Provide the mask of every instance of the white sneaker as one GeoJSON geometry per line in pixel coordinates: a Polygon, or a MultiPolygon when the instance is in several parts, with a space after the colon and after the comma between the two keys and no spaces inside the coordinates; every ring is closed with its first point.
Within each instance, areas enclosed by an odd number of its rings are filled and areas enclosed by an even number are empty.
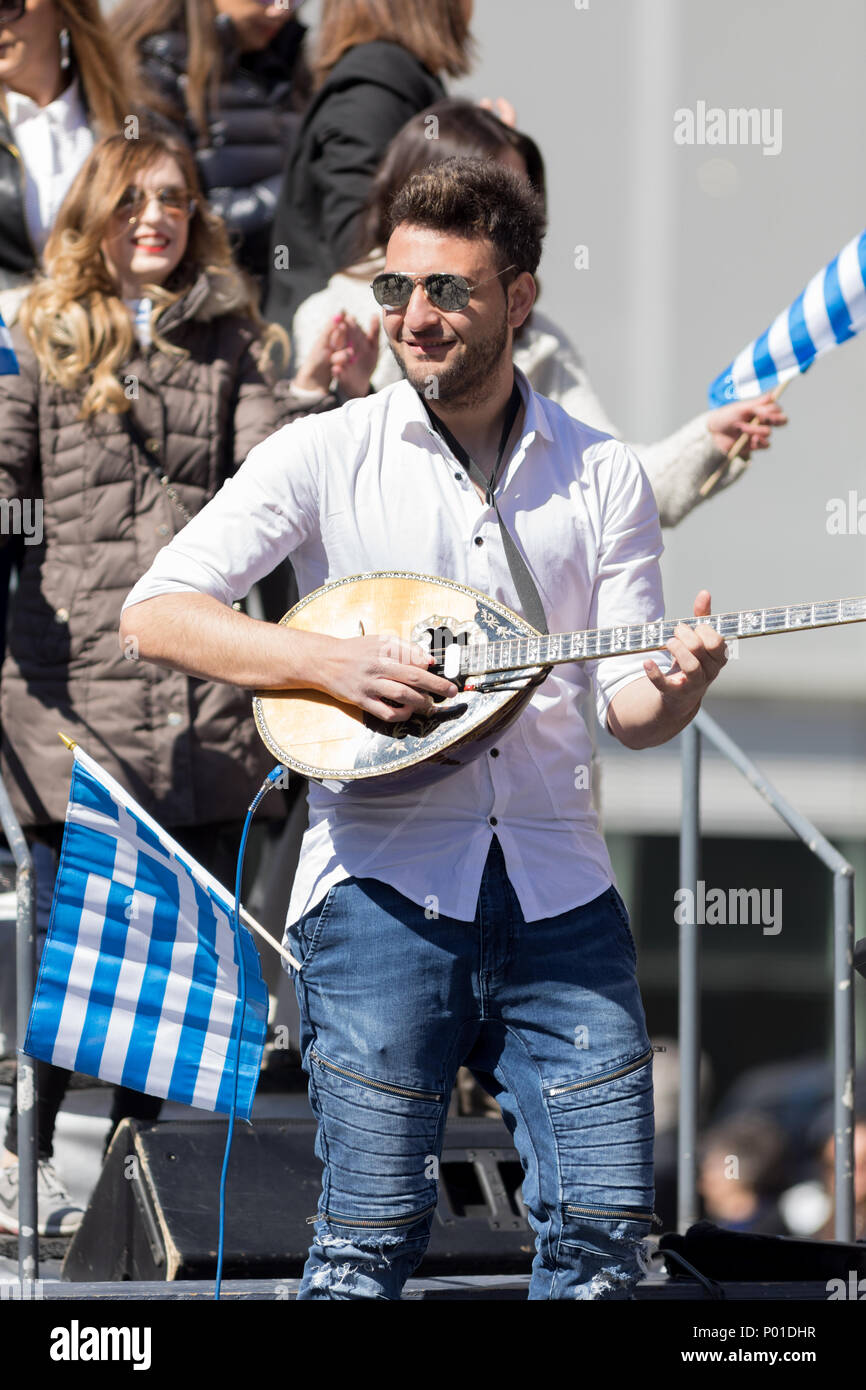
{"type": "MultiPolygon", "coordinates": [[[[78,1230],[84,1213],[82,1209],[74,1205],[69,1194],[50,1160],[39,1160],[37,1184],[38,1220],[38,1234],[44,1236],[60,1236],[71,1235],[78,1230]]],[[[13,1233],[19,1232],[18,1207],[19,1185],[19,1168],[17,1164],[0,1169],[0,1229],[13,1233]]]]}

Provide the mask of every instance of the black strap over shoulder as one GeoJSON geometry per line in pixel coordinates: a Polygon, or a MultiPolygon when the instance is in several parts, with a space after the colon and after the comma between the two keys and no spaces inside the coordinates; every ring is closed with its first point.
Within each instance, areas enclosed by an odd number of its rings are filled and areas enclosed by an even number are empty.
{"type": "Polygon", "coordinates": [[[495,495],[495,486],[505,450],[521,405],[521,393],[515,380],[507,409],[494,468],[490,478],[486,478],[479,467],[445,424],[432,410],[426,398],[422,399],[432,424],[464,468],[471,479],[484,489],[487,504],[494,509],[500,529],[503,547],[511,576],[525,617],[538,631],[546,634],[548,630],[544,609],[537,587],[525,562],[499,511],[495,495]]]}
{"type": "Polygon", "coordinates": [[[133,416],[131,411],[126,411],[121,416],[121,420],[131,439],[138,456],[145,464],[163,488],[174,506],[184,518],[184,524],[192,520],[192,516],[178,495],[176,490],[153,455],[149,442],[145,437],[140,426],[133,416]]]}

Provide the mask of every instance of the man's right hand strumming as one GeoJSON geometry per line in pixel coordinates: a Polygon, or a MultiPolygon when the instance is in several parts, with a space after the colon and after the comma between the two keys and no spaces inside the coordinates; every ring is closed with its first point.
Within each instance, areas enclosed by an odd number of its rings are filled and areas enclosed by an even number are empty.
{"type": "Polygon", "coordinates": [[[398,722],[418,713],[427,713],[433,707],[433,696],[445,698],[458,694],[458,689],[452,682],[432,673],[428,669],[434,659],[423,647],[394,637],[375,635],[347,639],[325,638],[330,645],[326,650],[324,673],[314,686],[347,703],[356,705],[385,722],[398,722]]]}
{"type": "Polygon", "coordinates": [[[188,592],[161,595],[127,607],[121,617],[120,642],[125,656],[170,666],[198,678],[215,680],[253,690],[317,689],[392,724],[431,707],[433,696],[448,697],[457,694],[457,686],[428,670],[434,658],[422,647],[391,636],[375,635],[341,638],[305,632],[253,619],[208,595],[188,592]]]}

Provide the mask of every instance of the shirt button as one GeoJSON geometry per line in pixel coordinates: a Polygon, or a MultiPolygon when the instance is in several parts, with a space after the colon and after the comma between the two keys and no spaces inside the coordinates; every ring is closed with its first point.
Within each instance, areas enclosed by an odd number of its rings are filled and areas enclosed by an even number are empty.
{"type": "Polygon", "coordinates": [[[490,756],[495,758],[499,756],[500,751],[497,747],[490,750],[490,756]]]}
{"type": "Polygon", "coordinates": [[[477,536],[474,542],[477,546],[481,546],[485,543],[483,537],[477,536]]]}
{"type": "Polygon", "coordinates": [[[496,816],[489,816],[489,824],[494,827],[498,824],[498,820],[496,816]]]}
{"type": "Polygon", "coordinates": [[[171,711],[168,715],[167,722],[170,726],[175,727],[179,726],[182,721],[182,715],[176,711],[171,711]]]}
{"type": "Polygon", "coordinates": [[[454,474],[456,481],[463,482],[463,474],[459,472],[454,474]]]}

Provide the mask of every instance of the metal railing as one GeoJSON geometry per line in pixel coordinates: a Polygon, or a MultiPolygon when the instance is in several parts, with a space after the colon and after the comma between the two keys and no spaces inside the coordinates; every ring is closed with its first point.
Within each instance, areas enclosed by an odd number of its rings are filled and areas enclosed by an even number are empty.
{"type": "Polygon", "coordinates": [[[38,1278],[39,1264],[37,1201],[38,1152],[37,1147],[37,1091],[35,1062],[23,1052],[36,975],[35,885],[32,860],[26,840],[13,810],[5,785],[0,776],[0,822],[16,865],[16,990],[17,1130],[19,1186],[19,1279],[22,1285],[38,1278]]]}
{"type": "MultiPolygon", "coordinates": [[[[835,1239],[854,1241],[854,1079],[855,1057],[854,999],[854,869],[806,818],[792,808],[732,739],[703,709],[681,735],[682,763],[682,814],[680,840],[680,887],[691,888],[697,901],[700,834],[700,774],[701,738],[705,738],[734,765],[803,843],[831,870],[834,876],[834,1031],[835,1239]]],[[[679,951],[679,1015],[680,1077],[677,1226],[681,1233],[698,1218],[696,1155],[699,1101],[700,1043],[699,924],[693,922],[680,924],[679,951]]]]}

